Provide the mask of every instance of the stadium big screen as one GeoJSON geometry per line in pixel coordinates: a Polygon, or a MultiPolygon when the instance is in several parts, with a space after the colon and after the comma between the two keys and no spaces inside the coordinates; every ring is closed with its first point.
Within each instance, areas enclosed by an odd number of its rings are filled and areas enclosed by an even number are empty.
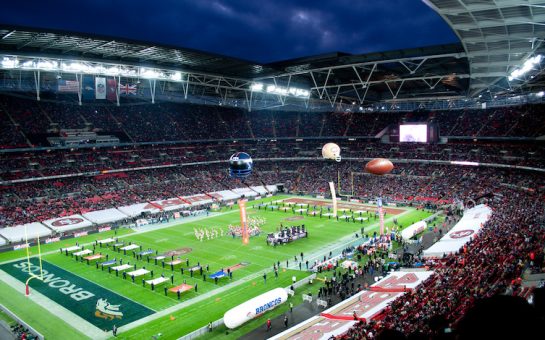
{"type": "Polygon", "coordinates": [[[419,123],[417,124],[399,124],[399,141],[402,142],[424,143],[433,142],[437,142],[439,138],[438,133],[438,128],[436,124],[419,123]]]}

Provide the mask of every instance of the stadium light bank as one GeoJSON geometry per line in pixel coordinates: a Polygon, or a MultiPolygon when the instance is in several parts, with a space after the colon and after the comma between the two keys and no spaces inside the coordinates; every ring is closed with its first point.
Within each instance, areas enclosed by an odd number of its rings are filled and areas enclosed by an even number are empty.
{"type": "Polygon", "coordinates": [[[85,74],[131,77],[140,77],[146,79],[166,80],[176,82],[182,82],[182,72],[179,71],[124,65],[72,60],[58,60],[42,58],[26,57],[14,57],[4,56],[0,63],[1,69],[16,69],[30,71],[40,71],[59,72],[85,74]]]}
{"type": "Polygon", "coordinates": [[[310,98],[310,92],[311,91],[295,87],[285,87],[274,85],[266,85],[262,83],[253,83],[250,87],[251,92],[263,92],[271,94],[275,94],[283,96],[288,96],[300,98],[310,98]]]}
{"type": "Polygon", "coordinates": [[[512,71],[510,75],[508,76],[508,80],[511,81],[515,79],[519,79],[526,74],[532,70],[538,65],[540,64],[543,58],[543,56],[541,55],[537,55],[533,57],[526,60],[521,68],[516,69],[512,71]]]}

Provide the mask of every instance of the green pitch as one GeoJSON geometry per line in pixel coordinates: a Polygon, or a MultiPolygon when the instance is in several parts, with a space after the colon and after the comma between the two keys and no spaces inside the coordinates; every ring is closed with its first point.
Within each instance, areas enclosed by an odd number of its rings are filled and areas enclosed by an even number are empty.
{"type": "MultiPolygon", "coordinates": [[[[135,282],[96,267],[94,263],[87,264],[59,252],[58,248],[74,245],[77,240],[69,240],[42,246],[43,260],[51,266],[57,267],[80,279],[103,288],[127,300],[133,309],[140,309],[144,317],[146,309],[152,311],[151,320],[139,325],[129,324],[121,328],[119,334],[121,338],[147,339],[161,332],[163,339],[177,338],[222,317],[225,311],[250,298],[277,287],[288,287],[294,274],[299,280],[308,275],[303,264],[301,272],[293,257],[303,252],[307,258],[315,254],[341,248],[343,238],[350,242],[355,240],[354,236],[363,226],[369,235],[378,230],[378,220],[367,221],[362,224],[308,216],[295,221],[285,220],[296,215],[290,212],[256,210],[250,207],[257,202],[248,202],[248,213],[250,217],[260,216],[266,219],[261,235],[251,238],[249,245],[243,246],[240,238],[233,238],[227,235],[228,225],[239,225],[239,209],[225,209],[208,217],[186,221],[181,219],[177,225],[147,232],[135,232],[128,230],[93,235],[77,239],[80,244],[109,237],[118,237],[120,241],[131,242],[160,254],[170,251],[183,250],[180,256],[183,262],[172,269],[167,265],[164,269],[160,262],[156,264],[145,256],[137,260],[130,251],[125,254],[115,251],[110,247],[95,246],[95,252],[116,260],[153,271],[155,279],[163,274],[169,281],[152,291],[149,285],[143,286],[142,279],[151,280],[150,274],[137,278],[135,282]],[[275,231],[281,222],[284,226],[305,224],[310,237],[282,246],[273,247],[266,245],[266,233],[275,231]],[[194,229],[223,230],[225,236],[199,242],[194,233],[194,229]],[[233,272],[233,279],[223,278],[216,283],[206,276],[219,270],[239,265],[233,272]],[[191,290],[182,293],[180,301],[175,293],[165,293],[163,288],[177,286],[183,283],[193,286],[191,290]],[[191,275],[188,269],[198,264],[203,267],[206,282],[197,270],[191,275]],[[279,278],[275,279],[272,271],[274,263],[281,262],[279,278]],[[267,272],[267,283],[262,278],[263,271],[267,272]],[[208,264],[209,271],[204,270],[208,264]],[[180,268],[184,268],[183,275],[180,268]]],[[[404,207],[406,212],[397,216],[399,223],[405,226],[429,216],[429,213],[404,207]]],[[[125,324],[117,318],[100,320],[101,329],[110,330],[114,324],[119,327],[125,324]]],[[[0,262],[24,257],[24,253],[20,251],[0,254],[0,262]]],[[[24,319],[34,319],[37,308],[27,308],[18,315],[24,319]]],[[[66,338],[63,333],[76,331],[65,327],[57,329],[60,338],[66,338]]],[[[89,310],[83,318],[91,322],[96,316],[89,310]]],[[[32,279],[32,285],[39,290],[40,281],[32,279]]],[[[386,225],[391,225],[392,215],[386,215],[386,225]]],[[[273,197],[259,202],[276,200],[282,197],[273,197]]],[[[93,250],[93,245],[89,244],[84,248],[93,250]]],[[[0,291],[0,299],[8,298],[0,291]]],[[[39,332],[42,325],[36,325],[39,332]]],[[[42,294],[49,296],[45,289],[42,294]]]]}

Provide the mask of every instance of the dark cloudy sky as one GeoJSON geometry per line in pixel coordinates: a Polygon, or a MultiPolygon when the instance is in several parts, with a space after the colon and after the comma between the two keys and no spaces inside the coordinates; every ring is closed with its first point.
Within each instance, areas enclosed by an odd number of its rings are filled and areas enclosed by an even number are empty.
{"type": "Polygon", "coordinates": [[[357,54],[447,43],[458,42],[457,37],[438,15],[420,0],[274,0],[130,0],[30,0],[25,1],[5,1],[0,12],[0,23],[80,32],[133,39],[203,50],[263,63],[337,51],[357,54]]]}

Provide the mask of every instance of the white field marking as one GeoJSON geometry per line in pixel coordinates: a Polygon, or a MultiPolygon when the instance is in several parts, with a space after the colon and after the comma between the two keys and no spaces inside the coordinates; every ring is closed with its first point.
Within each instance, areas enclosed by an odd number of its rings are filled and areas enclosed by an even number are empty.
{"type": "MultiPolygon", "coordinates": [[[[54,316],[64,321],[80,332],[87,335],[92,339],[106,339],[110,336],[102,330],[68,309],[49,298],[35,289],[33,289],[31,294],[28,298],[38,305],[39,305],[47,310],[54,316]]],[[[25,284],[2,270],[0,270],[0,279],[6,284],[14,289],[23,296],[25,289],[25,284]]]]}
{"type": "MultiPolygon", "coordinates": [[[[76,276],[82,280],[86,281],[92,284],[99,286],[104,289],[109,291],[114,294],[122,297],[133,302],[134,303],[144,307],[153,311],[153,312],[157,312],[158,311],[154,309],[141,303],[136,301],[110,289],[102,285],[90,280],[83,277],[73,272],[69,272],[73,275],[76,276]]],[[[46,261],[49,265],[56,267],[61,270],[66,270],[50,262],[46,261]]]]}

